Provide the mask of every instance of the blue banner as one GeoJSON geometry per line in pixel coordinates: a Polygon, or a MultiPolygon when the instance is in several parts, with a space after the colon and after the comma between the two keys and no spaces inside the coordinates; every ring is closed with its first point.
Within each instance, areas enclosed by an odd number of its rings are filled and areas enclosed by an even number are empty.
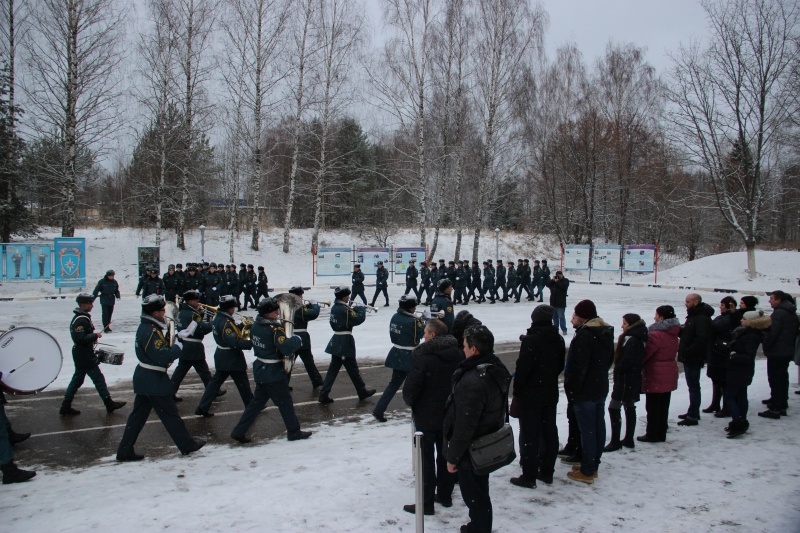
{"type": "Polygon", "coordinates": [[[406,271],[412,259],[416,261],[417,268],[419,268],[420,263],[425,260],[426,253],[426,249],[421,247],[410,247],[408,248],[397,248],[394,250],[395,262],[394,272],[397,274],[405,274],[406,271]]]}
{"type": "Polygon", "coordinates": [[[86,271],[85,238],[54,238],[55,262],[55,288],[63,288],[86,287],[86,271]]]}
{"type": "Polygon", "coordinates": [[[351,260],[352,250],[349,248],[320,248],[317,253],[316,257],[317,265],[317,276],[338,276],[349,275],[351,271],[351,260]]]}
{"type": "Polygon", "coordinates": [[[591,247],[590,245],[583,245],[567,244],[565,248],[564,257],[564,270],[588,270],[591,247]]]}

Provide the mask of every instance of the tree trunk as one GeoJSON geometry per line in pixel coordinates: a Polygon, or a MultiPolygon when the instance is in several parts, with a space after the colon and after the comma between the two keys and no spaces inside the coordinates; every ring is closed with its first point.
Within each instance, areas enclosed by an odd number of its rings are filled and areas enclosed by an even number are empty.
{"type": "Polygon", "coordinates": [[[755,250],[756,244],[755,240],[751,240],[746,243],[747,262],[748,272],[748,279],[751,281],[756,279],[758,274],[756,268],[756,259],[755,250]]]}

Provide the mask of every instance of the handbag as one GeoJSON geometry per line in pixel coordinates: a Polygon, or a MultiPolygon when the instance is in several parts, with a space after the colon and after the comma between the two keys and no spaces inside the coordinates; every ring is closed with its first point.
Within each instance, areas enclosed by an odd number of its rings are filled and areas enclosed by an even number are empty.
{"type": "Polygon", "coordinates": [[[476,475],[487,475],[513,462],[516,458],[513,429],[509,423],[509,408],[507,392],[495,381],[505,398],[505,420],[503,426],[496,431],[473,440],[469,447],[469,454],[472,468],[476,475]]]}

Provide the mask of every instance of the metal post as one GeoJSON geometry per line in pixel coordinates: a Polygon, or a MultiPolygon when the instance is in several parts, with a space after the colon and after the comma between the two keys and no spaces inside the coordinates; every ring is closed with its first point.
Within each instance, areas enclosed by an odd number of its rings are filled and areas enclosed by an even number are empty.
{"type": "Polygon", "coordinates": [[[495,255],[497,259],[500,259],[499,248],[499,236],[500,230],[499,228],[495,228],[494,233],[495,231],[496,241],[496,253],[495,255]]]}
{"type": "Polygon", "coordinates": [[[205,225],[201,225],[199,228],[201,233],[201,258],[204,262],[205,260],[204,246],[205,240],[204,236],[205,232],[205,228],[206,229],[205,225]]]}
{"type": "Polygon", "coordinates": [[[414,461],[415,483],[415,513],[416,533],[424,533],[424,480],[422,458],[422,443],[423,433],[417,430],[414,434],[414,461]]]}

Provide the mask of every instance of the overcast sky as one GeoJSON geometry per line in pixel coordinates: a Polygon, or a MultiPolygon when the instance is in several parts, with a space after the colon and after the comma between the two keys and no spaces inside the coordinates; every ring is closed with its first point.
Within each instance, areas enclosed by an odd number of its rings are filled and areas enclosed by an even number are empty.
{"type": "MultiPolygon", "coordinates": [[[[671,67],[667,51],[676,50],[680,42],[688,42],[692,36],[702,37],[705,27],[705,16],[698,0],[541,0],[549,15],[550,23],[546,36],[547,53],[551,58],[558,47],[570,41],[575,42],[583,54],[587,65],[593,65],[596,58],[602,55],[609,40],[621,43],[632,43],[647,48],[647,58],[661,76],[671,67]]],[[[379,42],[382,24],[381,19],[383,0],[365,0],[375,33],[375,41],[379,42]]]]}

